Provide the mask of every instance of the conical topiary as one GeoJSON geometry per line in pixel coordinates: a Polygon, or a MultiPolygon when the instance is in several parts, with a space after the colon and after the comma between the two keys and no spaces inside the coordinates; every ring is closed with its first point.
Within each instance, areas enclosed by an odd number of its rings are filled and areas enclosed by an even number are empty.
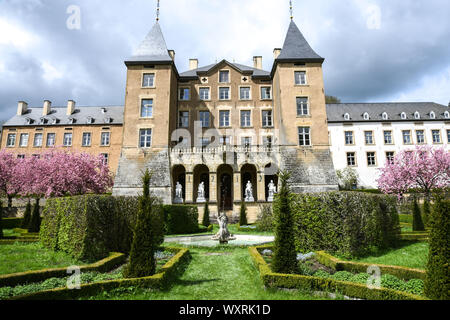
{"type": "Polygon", "coordinates": [[[429,199],[425,198],[425,200],[423,206],[423,214],[422,214],[424,226],[427,227],[429,227],[429,223],[431,212],[430,204],[429,199]]]}
{"type": "Polygon", "coordinates": [[[40,217],[40,208],[39,203],[40,199],[36,197],[36,201],[33,207],[31,219],[28,228],[28,232],[31,233],[38,233],[40,229],[41,220],[40,217]]]}
{"type": "Polygon", "coordinates": [[[202,225],[206,227],[209,227],[210,225],[210,216],[209,205],[207,201],[205,204],[204,213],[202,221],[202,225]]]}
{"type": "Polygon", "coordinates": [[[425,228],[422,220],[421,213],[418,203],[416,198],[414,196],[413,207],[413,231],[425,231],[425,228]]]}
{"type": "Polygon", "coordinates": [[[31,213],[31,209],[32,209],[31,205],[30,200],[28,200],[24,214],[22,224],[22,229],[28,229],[29,225],[30,225],[31,213]]]}
{"type": "Polygon", "coordinates": [[[241,204],[240,213],[240,217],[239,224],[240,226],[244,226],[248,224],[247,219],[247,210],[245,202],[243,201],[241,204]]]}
{"type": "Polygon", "coordinates": [[[158,199],[150,195],[150,183],[151,175],[147,169],[142,179],[143,185],[143,194],[139,199],[139,208],[137,221],[134,233],[129,262],[124,271],[124,277],[129,278],[145,277],[155,274],[156,268],[156,263],[155,254],[159,246],[164,240],[164,218],[162,205],[158,199]]]}
{"type": "Polygon", "coordinates": [[[294,240],[293,218],[290,205],[291,197],[290,188],[289,190],[288,182],[290,175],[288,172],[281,172],[280,175],[281,187],[275,199],[273,209],[274,213],[275,233],[275,238],[274,251],[272,265],[272,271],[279,273],[295,273],[297,267],[296,252],[294,240]]]}

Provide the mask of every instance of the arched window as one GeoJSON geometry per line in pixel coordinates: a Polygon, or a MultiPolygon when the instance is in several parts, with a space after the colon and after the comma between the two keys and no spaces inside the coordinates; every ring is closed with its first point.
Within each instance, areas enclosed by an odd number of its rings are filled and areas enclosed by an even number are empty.
{"type": "Polygon", "coordinates": [[[417,110],[414,115],[415,120],[416,119],[420,119],[420,114],[417,110]]]}
{"type": "Polygon", "coordinates": [[[347,112],[344,116],[344,118],[347,122],[348,121],[350,120],[350,116],[347,112]]]}
{"type": "Polygon", "coordinates": [[[432,110],[430,113],[430,119],[435,119],[436,117],[434,112],[432,110]]]}
{"type": "Polygon", "coordinates": [[[365,112],[363,116],[364,120],[369,120],[370,118],[369,114],[366,112],[366,114],[365,112]]]}
{"type": "Polygon", "coordinates": [[[450,112],[449,111],[445,111],[444,115],[445,119],[450,119],[450,112]]]}
{"type": "Polygon", "coordinates": [[[382,119],[384,120],[388,120],[389,118],[387,113],[385,111],[382,115],[382,119]]]}
{"type": "Polygon", "coordinates": [[[401,113],[401,118],[402,120],[406,120],[407,118],[406,113],[404,112],[401,113]]]}

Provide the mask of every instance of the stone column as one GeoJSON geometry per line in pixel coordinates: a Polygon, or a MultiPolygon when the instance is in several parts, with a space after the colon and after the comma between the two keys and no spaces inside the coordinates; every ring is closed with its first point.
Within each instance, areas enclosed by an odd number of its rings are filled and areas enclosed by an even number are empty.
{"type": "Polygon", "coordinates": [[[234,191],[233,198],[236,203],[236,201],[238,202],[242,201],[242,194],[241,173],[239,172],[234,172],[233,179],[233,189],[234,191]]]}
{"type": "Polygon", "coordinates": [[[210,180],[209,185],[209,202],[214,203],[218,202],[217,201],[217,173],[215,172],[210,172],[209,177],[210,180]]]}
{"type": "Polygon", "coordinates": [[[265,177],[264,172],[258,172],[257,175],[257,201],[260,202],[266,202],[265,193],[265,177]]]}
{"type": "Polygon", "coordinates": [[[191,172],[187,172],[186,175],[186,183],[185,198],[186,196],[185,202],[188,203],[193,203],[194,201],[193,196],[194,192],[193,188],[194,184],[194,180],[193,173],[191,172]]]}

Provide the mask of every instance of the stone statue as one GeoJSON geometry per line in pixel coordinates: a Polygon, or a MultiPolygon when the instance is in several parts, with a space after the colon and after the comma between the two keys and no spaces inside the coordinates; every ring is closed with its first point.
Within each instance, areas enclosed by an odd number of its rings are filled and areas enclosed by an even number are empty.
{"type": "Polygon", "coordinates": [[[219,240],[220,244],[227,244],[229,240],[230,241],[235,240],[237,239],[231,234],[230,233],[227,227],[228,223],[228,218],[224,211],[219,214],[218,220],[219,226],[219,231],[216,235],[212,237],[212,240],[219,240]]]}
{"type": "Polygon", "coordinates": [[[205,195],[205,191],[204,182],[202,182],[199,184],[198,191],[197,203],[204,203],[206,202],[205,195]]]}
{"type": "Polygon", "coordinates": [[[253,192],[252,185],[250,181],[248,181],[246,186],[245,193],[245,202],[253,202],[255,201],[253,196],[253,192]]]}
{"type": "Polygon", "coordinates": [[[274,180],[271,180],[268,186],[268,202],[273,202],[274,200],[274,194],[278,193],[277,192],[277,189],[273,181],[274,180]]]}
{"type": "Polygon", "coordinates": [[[180,204],[184,203],[183,197],[182,195],[182,191],[183,187],[182,186],[179,182],[177,182],[175,190],[175,196],[174,203],[176,204],[180,204]]]}

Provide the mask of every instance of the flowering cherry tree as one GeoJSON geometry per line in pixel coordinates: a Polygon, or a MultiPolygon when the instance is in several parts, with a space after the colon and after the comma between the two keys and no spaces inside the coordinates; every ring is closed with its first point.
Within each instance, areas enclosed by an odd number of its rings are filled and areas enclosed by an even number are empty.
{"type": "Polygon", "coordinates": [[[7,196],[8,200],[8,207],[12,207],[12,198],[17,195],[20,190],[20,186],[12,184],[12,179],[17,162],[16,158],[13,154],[9,153],[4,150],[0,151],[0,195],[7,196]]]}
{"type": "Polygon", "coordinates": [[[392,162],[388,161],[385,167],[380,169],[381,173],[380,178],[377,180],[379,188],[385,193],[397,194],[400,198],[411,189],[417,189],[424,193],[428,199],[434,189],[450,187],[450,152],[442,148],[435,149],[430,146],[419,146],[414,150],[405,150],[396,155],[392,162]]]}

